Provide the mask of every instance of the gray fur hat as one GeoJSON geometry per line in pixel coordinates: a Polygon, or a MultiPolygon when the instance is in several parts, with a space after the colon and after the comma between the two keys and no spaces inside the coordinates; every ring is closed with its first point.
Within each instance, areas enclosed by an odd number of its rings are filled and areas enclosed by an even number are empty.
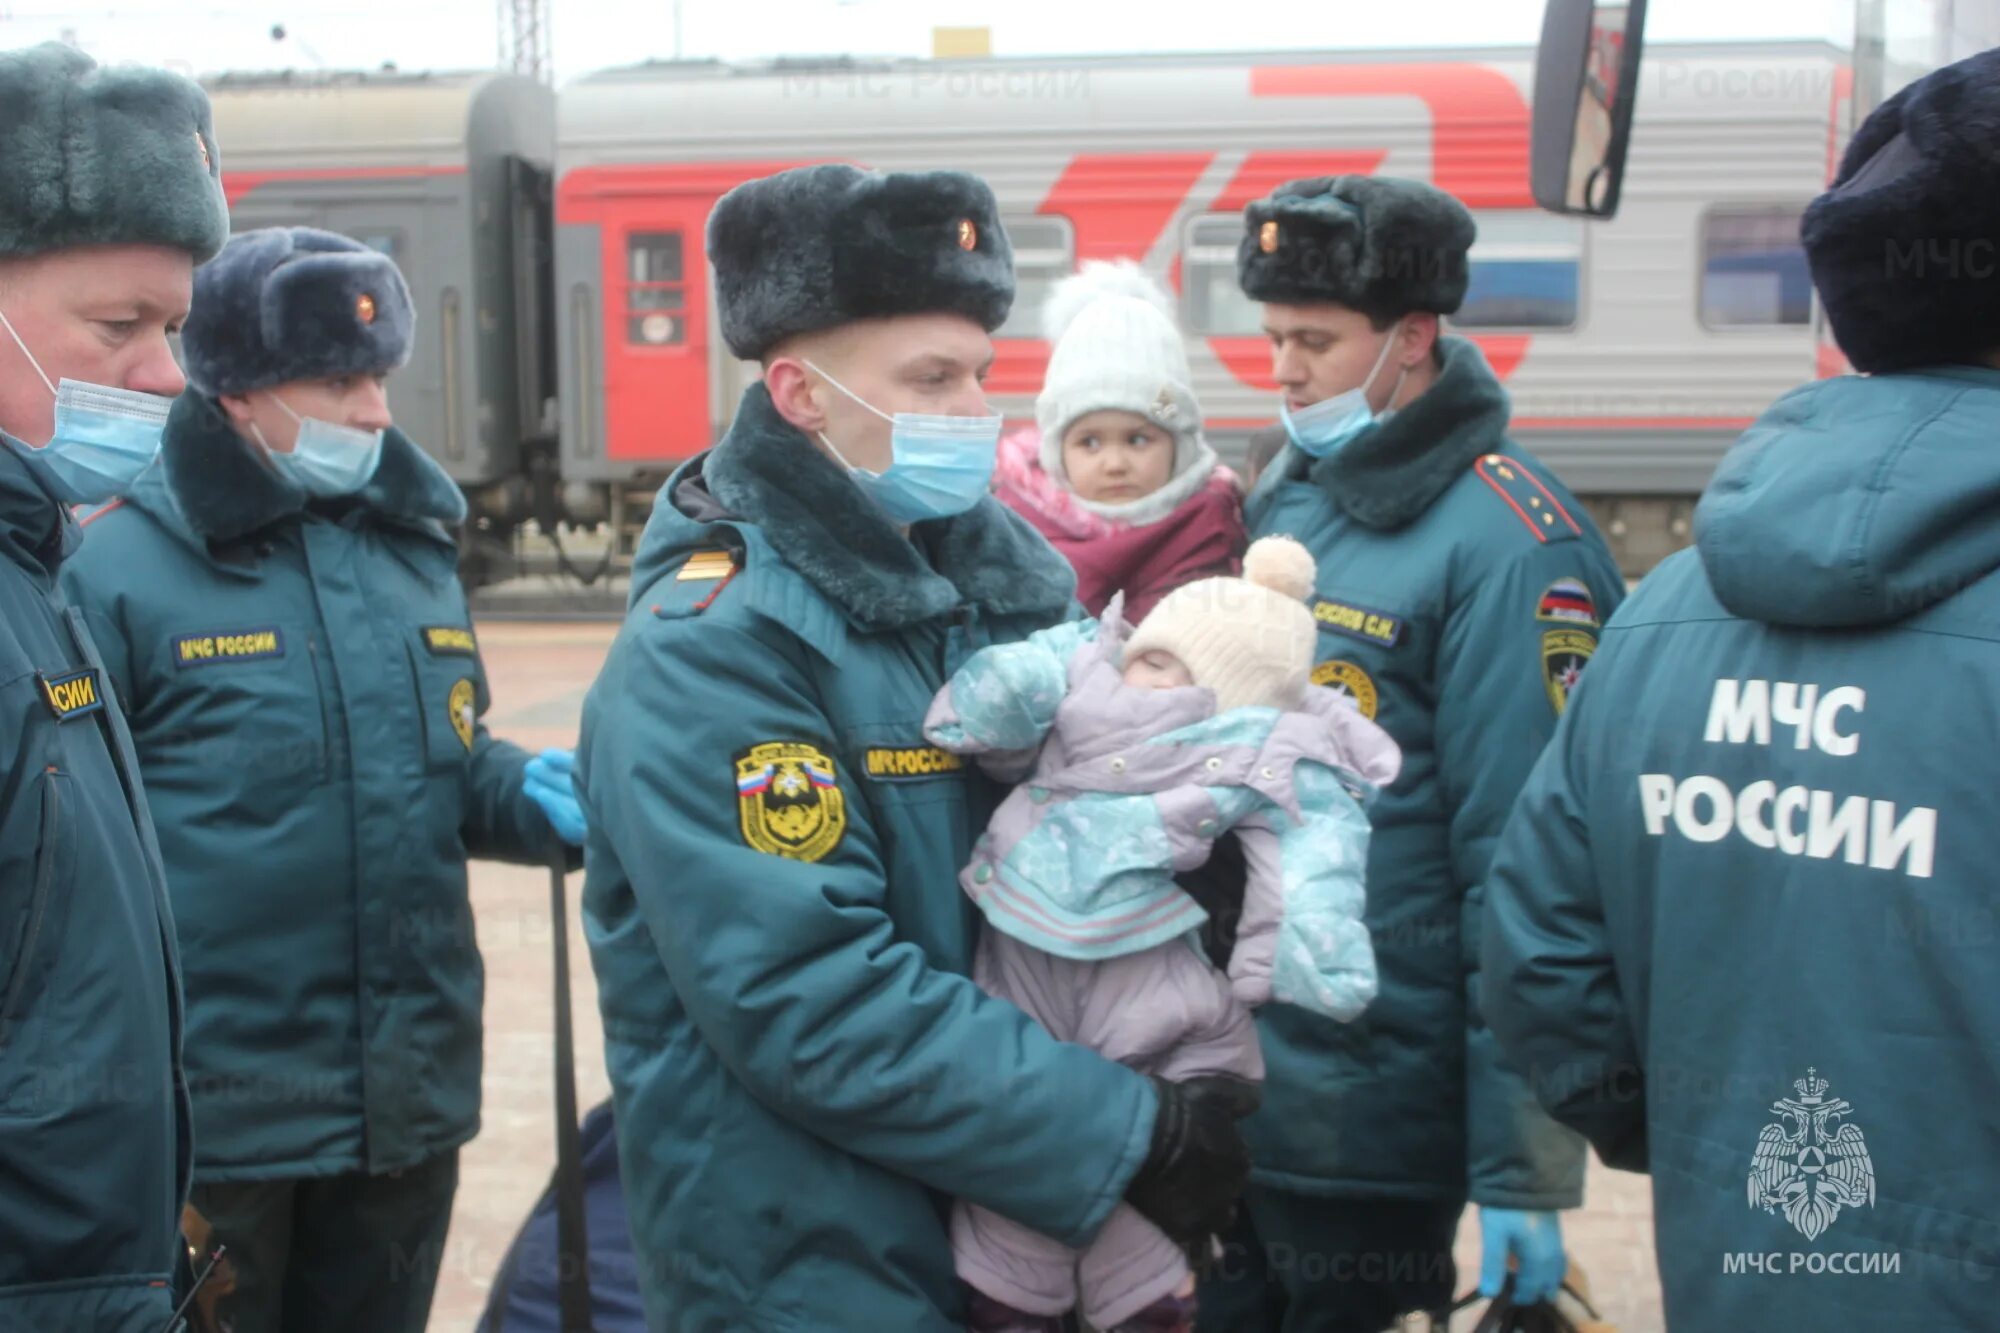
{"type": "Polygon", "coordinates": [[[1238,246],[1238,273],[1241,289],[1254,300],[1291,304],[1338,303],[1383,322],[1416,311],[1449,314],[1460,308],[1469,278],[1467,254],[1477,234],[1471,214],[1455,197],[1428,184],[1405,179],[1349,175],[1291,181],[1245,209],[1246,231],[1238,246]]]}
{"type": "Polygon", "coordinates": [[[1006,319],[1015,291],[1012,248],[998,218],[994,195],[981,179],[961,172],[879,173],[833,163],[799,168],[744,183],[719,199],[707,227],[707,251],[714,275],[722,334],[736,356],[752,361],[785,338],[867,318],[934,312],[960,313],[992,332],[1006,319]]]}
{"type": "Polygon", "coordinates": [[[2000,48],[1946,66],[1905,87],[1873,110],[1850,142],[1834,184],[1805,211],[1801,234],[1807,259],[1836,341],[1857,370],[1878,373],[1958,361],[2000,350],[2000,48]]]}
{"type": "Polygon", "coordinates": [[[272,227],[240,233],[210,263],[196,270],[191,311],[180,335],[187,377],[196,390],[207,395],[239,394],[295,381],[388,372],[408,362],[416,318],[409,290],[397,266],[387,256],[340,235],[307,227],[272,227]]]}
{"type": "Polygon", "coordinates": [[[27,49],[0,53],[0,243],[0,257],[27,256],[75,246],[106,244],[154,244],[188,251],[199,264],[217,253],[228,236],[229,224],[207,96],[193,81],[165,71],[139,68],[105,69],[74,47],[52,42],[27,49]]]}

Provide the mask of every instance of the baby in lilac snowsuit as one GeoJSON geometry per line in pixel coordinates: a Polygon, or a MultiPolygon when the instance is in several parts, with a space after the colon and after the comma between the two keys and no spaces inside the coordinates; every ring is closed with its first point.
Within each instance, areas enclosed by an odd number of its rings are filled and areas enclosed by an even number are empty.
{"type": "MultiPolygon", "coordinates": [[[[1249,1009],[1270,999],[1350,1021],[1375,997],[1377,971],[1362,912],[1369,827],[1361,802],[1396,776],[1401,754],[1389,736],[1334,691],[1308,686],[1318,631],[1306,603],[1316,572],[1309,552],[1285,537],[1253,544],[1241,579],[1211,578],[1175,590],[1131,632],[1115,598],[1101,620],[1069,623],[974,655],[932,703],[924,734],[1018,786],[997,811],[959,880],[986,917],[973,977],[985,991],[1015,1003],[1059,1039],[1077,1042],[1147,1074],[1177,1081],[1214,1074],[1261,1082],[1264,1067],[1249,1009]],[[1249,869],[1239,930],[1226,975],[1203,954],[1197,936],[1207,914],[1172,878],[1205,862],[1215,838],[1234,829],[1249,869]]],[[[1098,1330],[1191,1328],[1193,1278],[1184,1251],[1129,1205],[1119,1205],[1091,1246],[1078,1252],[988,1210],[960,1202],[951,1221],[957,1272],[975,1291],[972,1328],[1036,1333],[1076,1306],[1098,1330]]]]}

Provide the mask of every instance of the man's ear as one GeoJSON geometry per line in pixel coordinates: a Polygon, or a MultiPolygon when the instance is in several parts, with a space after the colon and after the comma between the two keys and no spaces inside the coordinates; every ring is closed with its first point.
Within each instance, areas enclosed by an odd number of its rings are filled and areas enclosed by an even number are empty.
{"type": "Polygon", "coordinates": [[[801,359],[791,356],[779,356],[771,359],[763,366],[763,380],[778,412],[788,423],[811,438],[826,425],[826,415],[816,399],[814,378],[801,359]]]}
{"type": "Polygon", "coordinates": [[[1397,365],[1406,369],[1414,368],[1433,356],[1441,330],[1440,317],[1432,312],[1414,312],[1405,317],[1399,339],[1400,347],[1392,356],[1397,365]]]}
{"type": "Polygon", "coordinates": [[[241,431],[247,429],[253,418],[250,400],[247,395],[233,394],[219,395],[217,401],[231,425],[241,431]]]}

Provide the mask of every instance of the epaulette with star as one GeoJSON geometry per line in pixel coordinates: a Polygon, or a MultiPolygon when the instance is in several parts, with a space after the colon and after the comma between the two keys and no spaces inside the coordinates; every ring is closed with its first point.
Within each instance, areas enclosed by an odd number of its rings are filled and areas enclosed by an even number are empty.
{"type": "Polygon", "coordinates": [[[1571,539],[1582,535],[1582,528],[1552,492],[1526,467],[1502,454],[1488,453],[1474,463],[1474,471],[1508,506],[1541,543],[1571,539]]]}

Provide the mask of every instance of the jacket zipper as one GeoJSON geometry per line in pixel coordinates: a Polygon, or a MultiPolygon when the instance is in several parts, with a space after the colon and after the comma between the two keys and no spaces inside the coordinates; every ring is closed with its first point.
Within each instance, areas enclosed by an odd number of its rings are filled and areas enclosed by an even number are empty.
{"type": "Polygon", "coordinates": [[[322,781],[331,781],[336,771],[332,751],[332,728],[329,720],[325,685],[316,634],[309,632],[307,638],[315,689],[315,704],[320,716],[322,735],[322,781]]]}
{"type": "Polygon", "coordinates": [[[960,606],[952,611],[945,625],[940,660],[943,680],[948,681],[974,653],[969,643],[974,615],[970,607],[960,606]]]}
{"type": "Polygon", "coordinates": [[[8,1037],[35,956],[59,849],[58,839],[61,829],[59,786],[55,779],[59,772],[52,766],[45,771],[43,779],[45,802],[42,823],[42,854],[38,859],[27,927],[5,998],[0,1004],[0,1045],[8,1037]]]}

